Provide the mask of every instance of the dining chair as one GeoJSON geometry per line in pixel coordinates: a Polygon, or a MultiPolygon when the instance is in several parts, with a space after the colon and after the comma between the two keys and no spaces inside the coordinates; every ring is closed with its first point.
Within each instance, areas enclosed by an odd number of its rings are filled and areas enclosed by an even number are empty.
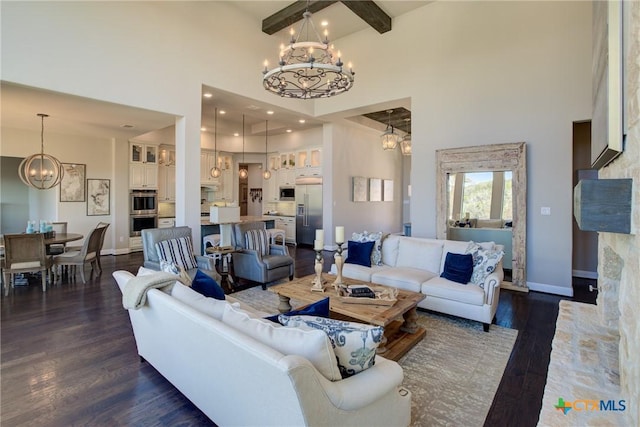
{"type": "MultiPolygon", "coordinates": [[[[57,255],[62,253],[66,251],[66,244],[53,244],[48,246],[48,255],[57,255]]],[[[61,233],[67,234],[67,222],[51,222],[53,230],[56,234],[61,233]]]]}
{"type": "MultiPolygon", "coordinates": [[[[90,279],[93,278],[93,274],[94,270],[97,270],[98,256],[102,234],[108,225],[106,226],[97,227],[91,231],[90,235],[86,239],[81,249],[77,251],[68,251],[53,258],[54,269],[52,270],[57,271],[57,266],[80,267],[80,274],[83,284],[86,284],[84,272],[85,264],[90,262],[91,268],[91,272],[90,279]]],[[[75,268],[70,268],[69,274],[75,276],[75,268]]]]}
{"type": "Polygon", "coordinates": [[[44,235],[40,233],[35,233],[31,234],[4,234],[5,256],[3,270],[3,274],[5,293],[7,297],[9,290],[9,285],[14,286],[13,275],[20,273],[40,272],[41,276],[43,292],[46,292],[46,284],[51,265],[51,258],[45,253],[44,235]]]}
{"type": "Polygon", "coordinates": [[[102,274],[101,259],[101,251],[103,246],[107,228],[109,227],[110,223],[103,222],[99,222],[96,228],[101,228],[102,231],[100,240],[99,249],[97,252],[97,260],[98,274],[102,274]]]}

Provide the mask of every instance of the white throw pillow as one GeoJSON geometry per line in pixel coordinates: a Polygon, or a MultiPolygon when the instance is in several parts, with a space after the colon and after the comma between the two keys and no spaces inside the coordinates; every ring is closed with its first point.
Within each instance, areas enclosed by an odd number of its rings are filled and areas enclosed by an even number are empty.
{"type": "Polygon", "coordinates": [[[297,355],[305,358],[310,361],[323,376],[332,381],[340,380],[342,377],[338,368],[335,354],[331,342],[325,333],[320,330],[307,330],[299,328],[285,328],[273,322],[264,319],[254,318],[248,313],[227,304],[224,311],[222,321],[258,341],[286,355],[297,355]]]}
{"type": "Polygon", "coordinates": [[[136,275],[136,276],[140,276],[149,275],[157,273],[157,270],[154,270],[140,266],[136,275]]]}
{"type": "Polygon", "coordinates": [[[293,316],[279,315],[279,321],[288,327],[305,327],[314,330],[322,330],[328,335],[338,361],[338,365],[343,378],[349,377],[374,365],[375,361],[376,350],[382,339],[384,328],[355,322],[342,321],[312,316],[293,316]]]}
{"type": "Polygon", "coordinates": [[[471,241],[467,249],[466,253],[470,253],[473,255],[474,267],[470,282],[484,289],[486,278],[495,271],[496,267],[500,262],[504,254],[504,250],[487,250],[477,243],[471,241]]]}
{"type": "Polygon", "coordinates": [[[440,271],[443,243],[441,242],[434,242],[417,238],[405,237],[401,237],[399,243],[398,258],[396,263],[396,267],[411,267],[429,271],[438,274],[440,271]]]}
{"type": "Polygon", "coordinates": [[[220,300],[213,298],[209,298],[178,282],[176,282],[171,292],[171,296],[200,312],[218,320],[222,320],[225,306],[230,305],[224,300],[220,300]]]}

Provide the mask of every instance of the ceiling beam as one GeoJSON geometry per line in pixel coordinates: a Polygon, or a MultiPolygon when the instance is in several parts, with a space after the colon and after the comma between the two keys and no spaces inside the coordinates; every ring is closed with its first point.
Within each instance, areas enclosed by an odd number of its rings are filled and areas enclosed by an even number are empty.
{"type": "Polygon", "coordinates": [[[374,1],[368,0],[363,0],[359,1],[340,1],[343,4],[368,24],[381,34],[390,31],[392,28],[392,20],[374,1]]]}
{"type": "Polygon", "coordinates": [[[307,5],[310,12],[315,13],[337,2],[338,1],[313,1],[308,4],[306,0],[299,0],[286,7],[266,18],[262,22],[262,31],[267,34],[271,35],[283,29],[288,27],[301,20],[303,14],[307,9],[307,5]]]}

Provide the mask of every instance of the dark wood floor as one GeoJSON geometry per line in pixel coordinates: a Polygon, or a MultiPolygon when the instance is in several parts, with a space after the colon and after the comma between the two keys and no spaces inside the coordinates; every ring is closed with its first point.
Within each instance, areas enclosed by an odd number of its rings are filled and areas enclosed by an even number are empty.
{"type": "MultiPolygon", "coordinates": [[[[121,295],[111,275],[113,271],[121,269],[135,272],[142,261],[141,254],[102,257],[104,274],[83,284],[79,282],[56,285],[43,295],[36,279],[31,285],[14,289],[1,303],[1,406],[0,419],[2,426],[32,425],[39,426],[102,425],[177,426],[214,425],[204,415],[148,364],[139,362],[127,312],[122,308],[121,295]]],[[[502,291],[497,316],[498,325],[520,330],[518,338],[486,422],[485,426],[535,426],[538,420],[560,297],[536,292],[524,293],[502,291]]],[[[296,277],[313,273],[313,250],[291,247],[296,259],[296,277]]],[[[577,301],[594,302],[595,295],[585,290],[590,282],[577,282],[577,301]]],[[[325,253],[325,270],[331,265],[331,253],[325,253]]]]}

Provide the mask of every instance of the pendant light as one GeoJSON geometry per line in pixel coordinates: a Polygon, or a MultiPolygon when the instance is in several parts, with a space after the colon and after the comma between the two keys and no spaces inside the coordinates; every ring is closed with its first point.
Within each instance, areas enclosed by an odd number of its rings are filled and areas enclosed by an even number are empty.
{"type": "Polygon", "coordinates": [[[269,180],[271,176],[271,173],[269,169],[268,158],[268,120],[266,120],[265,123],[265,168],[263,174],[263,179],[265,180],[269,180]]]}
{"type": "Polygon", "coordinates": [[[391,114],[394,110],[387,110],[388,116],[389,114],[389,119],[387,127],[385,131],[381,136],[382,146],[384,150],[393,150],[396,148],[400,138],[399,134],[395,132],[394,128],[391,124],[391,114]]]}
{"type": "Polygon", "coordinates": [[[44,153],[44,118],[49,116],[47,114],[39,113],[36,115],[41,117],[41,152],[32,155],[24,159],[19,166],[19,178],[29,187],[39,190],[47,190],[59,185],[64,175],[64,170],[59,160],[53,156],[44,153]]]}
{"type": "Polygon", "coordinates": [[[217,106],[215,109],[215,117],[214,122],[215,126],[214,133],[214,150],[215,166],[210,170],[210,174],[213,178],[217,178],[221,176],[221,171],[218,165],[217,139],[217,115],[218,117],[217,106]]]}
{"type": "Polygon", "coordinates": [[[402,139],[401,138],[400,145],[401,153],[406,156],[410,156],[412,153],[412,141],[410,129],[410,125],[409,123],[411,119],[409,118],[405,118],[405,121],[407,125],[406,129],[406,133],[402,139]]]}
{"type": "MultiPolygon", "coordinates": [[[[242,124],[242,163],[244,166],[244,160],[245,160],[244,156],[245,148],[245,117],[243,113],[242,119],[243,117],[242,124]]],[[[248,171],[246,168],[242,167],[239,171],[239,175],[241,179],[246,179],[248,176],[248,171]]]]}

